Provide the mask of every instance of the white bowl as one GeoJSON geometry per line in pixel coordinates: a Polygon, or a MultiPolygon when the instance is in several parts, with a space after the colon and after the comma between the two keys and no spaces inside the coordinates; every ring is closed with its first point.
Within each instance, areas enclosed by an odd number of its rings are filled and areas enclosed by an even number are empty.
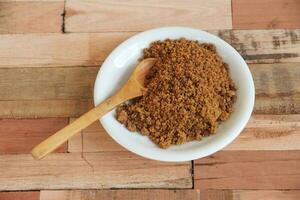
{"type": "Polygon", "coordinates": [[[218,37],[206,32],[195,29],[183,27],[164,27],[146,31],[138,34],[130,38],[121,44],[115,49],[111,53],[106,59],[98,73],[95,84],[94,91],[94,104],[98,104],[110,96],[120,88],[128,78],[131,73],[138,62],[138,58],[142,55],[142,49],[148,47],[151,42],[168,38],[173,39],[184,37],[191,40],[197,40],[214,44],[225,62],[229,64],[230,74],[237,88],[237,100],[234,106],[234,110],[229,119],[220,125],[216,134],[204,138],[203,140],[190,142],[182,145],[172,146],[167,149],[162,149],[156,146],[149,138],[138,133],[133,133],[129,131],[115,119],[115,109],[103,116],[100,121],[107,132],[115,141],[127,149],[141,156],[151,159],[163,161],[187,161],[207,156],[223,148],[235,139],[246,125],[251,115],[253,109],[255,96],[255,89],[251,73],[246,63],[237,51],[227,43],[218,37]]]}

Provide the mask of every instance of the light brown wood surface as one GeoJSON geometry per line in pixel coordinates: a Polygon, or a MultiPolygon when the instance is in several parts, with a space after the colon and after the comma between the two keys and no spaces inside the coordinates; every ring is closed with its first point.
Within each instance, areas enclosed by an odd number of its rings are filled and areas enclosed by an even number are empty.
{"type": "Polygon", "coordinates": [[[24,192],[0,192],[0,200],[39,200],[40,198],[40,192],[38,191],[30,191],[26,192],[26,191],[24,192]]]}
{"type": "Polygon", "coordinates": [[[142,158],[129,152],[104,152],[102,153],[60,153],[52,154],[42,160],[38,161],[34,160],[29,154],[11,155],[0,155],[0,190],[28,190],[51,189],[78,189],[125,188],[192,188],[191,162],[178,163],[158,162],[142,158]]]}
{"type": "Polygon", "coordinates": [[[299,189],[300,185],[300,176],[299,172],[300,164],[300,156],[299,151],[223,151],[202,159],[195,161],[194,173],[195,175],[195,188],[200,189],[299,189]]]}
{"type": "Polygon", "coordinates": [[[139,62],[130,76],[126,83],[116,92],[112,95],[78,118],[53,134],[33,148],[31,152],[32,156],[36,159],[41,159],[52,152],[59,147],[69,139],[73,136],[87,127],[100,118],[108,112],[122,103],[135,98],[143,95],[143,91],[147,89],[144,87],[145,78],[149,70],[158,60],[154,58],[148,58],[139,62]]]}
{"type": "Polygon", "coordinates": [[[300,85],[298,84],[300,80],[300,63],[280,63],[276,64],[262,64],[250,65],[250,69],[254,80],[255,88],[255,104],[254,113],[284,114],[298,114],[300,111],[300,98],[299,94],[300,90],[300,85]]]}
{"type": "Polygon", "coordinates": [[[135,190],[78,190],[68,191],[62,190],[60,191],[41,191],[40,200],[50,200],[54,199],[65,200],[109,200],[114,199],[119,200],[117,199],[144,200],[156,199],[169,200],[199,200],[200,196],[200,192],[196,190],[135,190]]]}
{"type": "Polygon", "coordinates": [[[50,0],[39,2],[41,1],[6,1],[0,0],[0,34],[30,33],[49,33],[62,32],[62,15],[64,11],[64,1],[50,0]]]}
{"type": "Polygon", "coordinates": [[[113,199],[144,200],[152,199],[173,200],[238,200],[297,200],[300,195],[300,190],[187,190],[124,190],[120,190],[63,190],[41,191],[40,200],[50,200],[54,199],[65,200],[109,200],[113,199]]]}
{"type": "MultiPolygon", "coordinates": [[[[239,137],[224,149],[226,150],[236,151],[241,150],[300,150],[300,115],[253,115],[246,127],[239,137]]],[[[99,122],[96,122],[81,132],[81,134],[69,140],[68,145],[68,152],[85,152],[126,151],[124,148],[119,145],[108,135],[99,122]]]]}
{"type": "Polygon", "coordinates": [[[124,31],[140,31],[161,26],[190,26],[205,29],[215,29],[215,27],[226,29],[232,29],[231,10],[231,0],[212,0],[208,1],[202,0],[193,0],[183,1],[179,0],[169,1],[155,0],[141,1],[135,0],[122,2],[115,0],[83,1],[77,0],[68,0],[66,4],[66,32],[101,32],[124,31]]]}
{"type": "Polygon", "coordinates": [[[240,190],[236,190],[238,191],[233,191],[233,200],[277,200],[295,200],[299,199],[300,195],[300,190],[265,190],[267,191],[261,190],[246,190],[242,191],[240,190]]]}
{"type": "Polygon", "coordinates": [[[221,30],[216,32],[212,32],[231,44],[243,57],[247,63],[266,63],[289,62],[299,62],[300,48],[300,29],[274,29],[270,30],[221,30]]]}
{"type": "Polygon", "coordinates": [[[224,149],[233,151],[240,150],[300,150],[300,115],[253,115],[250,120],[246,127],[236,140],[224,149]]]}
{"type": "MultiPolygon", "coordinates": [[[[16,117],[20,118],[47,117],[78,117],[93,107],[93,86],[96,75],[98,71],[98,67],[71,67],[39,68],[35,67],[29,68],[18,68],[0,68],[0,94],[1,98],[0,105],[0,116],[8,118],[16,117]],[[9,90],[6,89],[9,85],[9,90]]],[[[258,114],[300,114],[300,87],[298,83],[300,80],[300,63],[279,63],[277,64],[251,64],[250,69],[253,76],[256,89],[256,98],[254,112],[258,114]]]]}
{"type": "Polygon", "coordinates": [[[300,28],[300,16],[299,12],[300,8],[299,0],[250,0],[232,0],[233,24],[233,29],[265,29],[288,28],[300,28]]]}
{"type": "Polygon", "coordinates": [[[95,34],[91,33],[81,34],[60,34],[51,33],[47,34],[34,34],[2,35],[0,38],[0,62],[0,67],[8,68],[9,67],[46,67],[61,66],[65,67],[72,66],[99,66],[109,53],[121,42],[133,34],[134,33],[99,33],[95,34]],[[17,48],[18,53],[14,52],[17,48]]]}
{"type": "Polygon", "coordinates": [[[300,72],[300,1],[296,0],[216,0],[206,1],[202,0],[172,1],[152,0],[148,1],[128,0],[121,1],[113,0],[0,0],[0,200],[19,199],[23,200],[110,199],[152,199],[243,200],[300,200],[299,154],[300,72]],[[93,124],[75,137],[69,140],[62,153],[56,153],[37,163],[28,153],[29,149],[69,120],[71,121],[93,107],[93,87],[95,78],[101,64],[113,49],[123,41],[135,34],[150,28],[173,25],[178,26],[189,26],[206,30],[224,39],[240,53],[248,64],[253,75],[256,89],[256,98],[253,116],[246,128],[236,140],[222,151],[205,158],[193,162],[175,163],[165,163],[148,160],[130,153],[111,139],[97,122],[93,124]]]}
{"type": "MultiPolygon", "coordinates": [[[[49,136],[55,132],[68,124],[68,119],[64,118],[48,118],[44,119],[0,119],[0,135],[1,133],[0,141],[0,155],[3,154],[29,153],[32,148],[38,143],[45,139],[49,136]]],[[[58,149],[57,148],[57,152],[67,152],[67,142],[58,149]]]]}
{"type": "MultiPolygon", "coordinates": [[[[99,66],[101,63],[116,46],[129,37],[135,34],[135,32],[112,32],[107,33],[94,33],[50,34],[19,34],[1,35],[0,40],[0,68],[17,67],[53,67],[62,66],[66,67],[71,66],[99,66]],[[15,52],[17,48],[17,53],[15,52]]],[[[278,29],[280,30],[229,30],[209,31],[212,33],[219,36],[234,46],[245,59],[249,63],[263,63],[286,62],[300,62],[300,29],[288,30],[278,29]]]]}

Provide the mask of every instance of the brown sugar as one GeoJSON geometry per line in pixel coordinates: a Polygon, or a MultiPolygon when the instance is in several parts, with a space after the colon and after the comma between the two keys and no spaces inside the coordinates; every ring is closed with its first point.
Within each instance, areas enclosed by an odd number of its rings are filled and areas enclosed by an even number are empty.
{"type": "Polygon", "coordinates": [[[157,41],[152,43],[149,48],[144,49],[142,59],[149,58],[157,58],[158,60],[152,68],[146,78],[145,83],[147,90],[144,96],[135,99],[126,104],[122,104],[117,108],[116,115],[117,120],[125,125],[129,131],[137,131],[144,135],[148,136],[151,140],[163,148],[176,144],[182,144],[194,140],[201,140],[201,138],[216,133],[218,123],[227,119],[233,111],[233,107],[236,97],[236,89],[232,80],[229,75],[227,64],[223,62],[221,57],[217,53],[214,45],[205,43],[201,43],[182,38],[177,40],[173,40],[167,39],[163,41],[157,41]]]}

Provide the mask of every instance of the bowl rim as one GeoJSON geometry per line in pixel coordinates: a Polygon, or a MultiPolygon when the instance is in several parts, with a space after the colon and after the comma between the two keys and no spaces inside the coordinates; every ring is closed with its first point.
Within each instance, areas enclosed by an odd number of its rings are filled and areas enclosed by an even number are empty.
{"type": "MultiPolygon", "coordinates": [[[[125,144],[121,142],[115,137],[111,133],[110,135],[109,126],[100,119],[99,120],[103,127],[106,131],[115,141],[126,149],[136,154],[146,158],[161,161],[177,162],[182,161],[188,161],[193,160],[207,156],[212,154],[222,149],[233,141],[241,132],[244,128],[248,122],[251,116],[253,110],[255,99],[255,88],[253,78],[248,66],[244,59],[242,57],[232,46],[222,39],[212,34],[205,31],[193,28],[188,27],[176,26],[169,26],[167,27],[163,27],[151,29],[143,32],[138,33],[132,36],[124,41],[115,48],[113,50],[106,58],[102,65],[103,66],[110,62],[113,57],[122,49],[128,45],[133,41],[141,39],[147,35],[167,31],[186,31],[193,32],[208,36],[217,40],[231,50],[239,61],[243,63],[246,72],[248,77],[250,78],[249,83],[249,87],[250,97],[246,111],[244,113],[243,118],[236,126],[234,132],[224,140],[219,140],[216,144],[215,142],[214,148],[209,148],[204,151],[196,151],[186,156],[182,156],[177,158],[171,157],[172,158],[158,156],[149,154],[145,151],[138,151],[130,145],[125,144]]],[[[94,105],[97,106],[97,100],[98,92],[97,87],[99,84],[99,78],[102,73],[104,68],[100,67],[95,81],[94,88],[94,105]]]]}

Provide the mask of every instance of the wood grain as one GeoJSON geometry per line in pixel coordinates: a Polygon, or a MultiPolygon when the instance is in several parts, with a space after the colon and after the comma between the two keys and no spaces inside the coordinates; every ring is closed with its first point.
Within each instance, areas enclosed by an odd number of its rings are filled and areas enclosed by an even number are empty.
{"type": "Polygon", "coordinates": [[[227,30],[211,31],[226,41],[234,47],[243,57],[247,63],[267,63],[290,62],[299,62],[300,50],[300,29],[280,29],[276,30],[227,30]]]}
{"type": "Polygon", "coordinates": [[[25,191],[21,192],[0,192],[0,200],[40,200],[40,192],[38,191],[25,191]]]}
{"type": "MultiPolygon", "coordinates": [[[[81,134],[77,134],[75,137],[71,138],[68,142],[68,151],[71,152],[103,152],[107,151],[109,152],[128,151],[122,147],[113,140],[107,133],[98,121],[97,121],[82,131],[81,130],[81,134]]],[[[69,120],[71,123],[74,119],[73,118],[69,120]]]]}
{"type": "Polygon", "coordinates": [[[68,0],[66,4],[66,32],[98,32],[121,31],[143,31],[147,29],[154,28],[161,26],[190,26],[205,29],[215,29],[215,27],[222,29],[232,29],[231,10],[231,0],[210,0],[212,1],[197,0],[179,1],[181,0],[168,1],[156,0],[142,1],[134,0],[121,2],[117,0],[82,1],[78,0],[68,0]]]}
{"type": "Polygon", "coordinates": [[[300,8],[300,2],[297,0],[263,0],[265,1],[258,0],[254,0],[250,1],[246,0],[232,0],[233,29],[257,29],[292,28],[300,28],[300,16],[299,12],[300,8]]]}
{"type": "MultiPolygon", "coordinates": [[[[99,67],[66,67],[44,68],[34,68],[0,68],[0,117],[12,118],[13,117],[25,118],[40,117],[75,117],[79,116],[90,109],[93,105],[92,95],[94,81],[99,67]],[[8,85],[10,89],[7,89],[8,85]]],[[[300,87],[298,83],[300,79],[300,63],[279,63],[277,64],[256,64],[250,65],[256,88],[256,99],[254,111],[257,114],[300,114],[300,87]]]]}
{"type": "Polygon", "coordinates": [[[62,32],[63,19],[62,15],[64,11],[64,2],[62,1],[25,1],[6,1],[0,0],[0,34],[30,33],[47,33],[62,32]]]}
{"type": "Polygon", "coordinates": [[[255,190],[234,190],[233,193],[233,200],[278,200],[298,200],[300,196],[300,190],[255,190]]]}
{"type": "Polygon", "coordinates": [[[300,80],[300,63],[284,63],[280,64],[266,64],[250,65],[250,69],[254,80],[256,96],[254,112],[257,113],[282,114],[293,114],[299,113],[300,109],[300,85],[298,84],[300,80]]]}
{"type": "Polygon", "coordinates": [[[155,199],[168,200],[199,200],[199,190],[191,190],[185,189],[187,190],[70,190],[68,191],[64,190],[56,191],[58,190],[48,191],[41,191],[41,195],[40,200],[50,200],[54,199],[63,200],[110,200],[114,199],[119,200],[117,199],[128,200],[148,200],[152,199],[157,200],[155,199]]]}
{"type": "MultiPolygon", "coordinates": [[[[40,142],[45,139],[49,136],[54,133],[68,124],[68,119],[64,118],[48,118],[44,119],[0,119],[0,154],[14,154],[19,153],[23,154],[25,153],[29,153],[32,148],[40,142]]],[[[66,143],[56,150],[56,152],[67,152],[67,143],[66,143]]]]}
{"type": "MultiPolygon", "coordinates": [[[[69,66],[99,66],[100,64],[116,46],[129,37],[135,34],[134,32],[121,32],[117,33],[95,33],[51,34],[29,34],[1,35],[0,40],[0,68],[19,67],[46,67],[69,66]]],[[[293,30],[253,30],[249,31],[241,30],[229,30],[209,31],[212,33],[219,36],[234,46],[245,59],[249,63],[300,62],[300,28],[293,30]]]]}
{"type": "Polygon", "coordinates": [[[235,151],[240,150],[300,150],[300,115],[253,115],[250,120],[246,127],[240,135],[229,146],[224,149],[226,150],[231,150],[235,151]]]}
{"type": "Polygon", "coordinates": [[[186,189],[184,190],[163,190],[159,189],[154,190],[153,189],[149,190],[41,190],[40,200],[50,200],[54,199],[63,200],[109,200],[113,199],[132,200],[147,200],[152,199],[175,200],[179,200],[183,199],[188,200],[255,200],[298,200],[300,195],[300,190],[200,190],[190,190],[186,189]]]}
{"type": "Polygon", "coordinates": [[[198,200],[233,200],[233,191],[231,190],[201,190],[200,193],[200,199],[198,200]]]}
{"type": "Polygon", "coordinates": [[[299,151],[227,151],[223,151],[202,159],[195,161],[195,188],[200,189],[276,189],[300,189],[300,182],[299,180],[300,176],[299,172],[300,164],[300,155],[299,151]]]}
{"type": "MultiPolygon", "coordinates": [[[[224,149],[233,151],[244,150],[300,150],[300,115],[253,115],[246,127],[236,140],[224,149]]],[[[82,131],[82,134],[77,135],[68,141],[68,152],[84,152],[127,151],[119,145],[108,135],[99,122],[95,122],[90,126],[82,131]]]]}
{"type": "Polygon", "coordinates": [[[28,190],[51,189],[79,189],[124,188],[192,188],[191,166],[191,162],[174,163],[160,162],[145,159],[128,152],[106,152],[104,153],[64,153],[52,154],[40,161],[36,161],[29,155],[0,155],[0,190],[28,190]]]}
{"type": "Polygon", "coordinates": [[[1,98],[0,105],[2,117],[47,117],[80,115],[89,109],[93,106],[92,99],[93,84],[99,67],[74,67],[66,68],[62,67],[60,68],[18,68],[0,69],[0,77],[1,81],[0,86],[0,94],[1,98]],[[7,88],[9,85],[9,91],[7,88]]]}
{"type": "Polygon", "coordinates": [[[95,34],[91,33],[83,34],[57,34],[54,33],[50,34],[33,34],[1,35],[0,40],[0,68],[19,67],[42,67],[65,66],[63,67],[72,66],[99,66],[109,53],[120,43],[133,34],[134,33],[103,33],[95,34]]]}

